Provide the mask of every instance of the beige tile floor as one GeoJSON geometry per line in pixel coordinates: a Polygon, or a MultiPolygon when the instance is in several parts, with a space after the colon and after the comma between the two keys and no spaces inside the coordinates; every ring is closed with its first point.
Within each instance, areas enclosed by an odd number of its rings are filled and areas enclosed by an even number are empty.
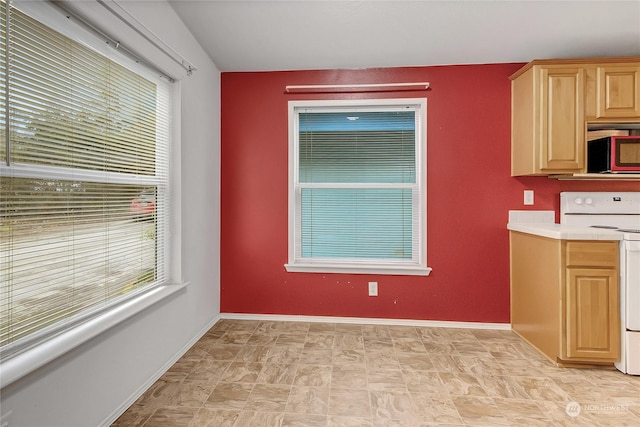
{"type": "Polygon", "coordinates": [[[640,426],[640,377],[626,376],[617,371],[557,368],[511,331],[318,323],[236,320],[221,320],[115,422],[113,426],[213,426],[217,427],[326,426],[549,426],[640,426]]]}

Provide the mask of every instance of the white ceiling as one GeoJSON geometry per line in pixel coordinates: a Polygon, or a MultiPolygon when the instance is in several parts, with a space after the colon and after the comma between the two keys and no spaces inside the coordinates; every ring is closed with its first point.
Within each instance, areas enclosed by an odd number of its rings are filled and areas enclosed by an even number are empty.
{"type": "Polygon", "coordinates": [[[640,56],[640,0],[616,1],[612,0],[534,1],[515,0],[437,1],[378,1],[372,0],[350,1],[266,1],[169,0],[171,5],[221,71],[255,71],[360,68],[516,62],[527,62],[533,59],[609,56],[640,56]]]}

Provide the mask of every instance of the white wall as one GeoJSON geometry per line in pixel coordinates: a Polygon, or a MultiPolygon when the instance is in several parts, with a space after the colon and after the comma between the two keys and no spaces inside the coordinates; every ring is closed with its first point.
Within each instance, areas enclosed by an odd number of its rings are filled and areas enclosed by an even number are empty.
{"type": "MultiPolygon", "coordinates": [[[[181,229],[182,279],[192,284],[176,294],[15,382],[1,390],[0,414],[8,418],[10,427],[21,426],[89,426],[109,424],[203,333],[217,320],[219,313],[219,181],[220,73],[165,1],[123,2],[127,10],[152,31],[197,66],[198,70],[189,78],[183,70],[160,55],[144,47],[144,43],[130,36],[122,41],[146,50],[150,58],[169,69],[180,81],[181,97],[180,162],[182,172],[181,229]]],[[[94,9],[98,22],[106,23],[111,17],[101,7],[94,9]]]]}

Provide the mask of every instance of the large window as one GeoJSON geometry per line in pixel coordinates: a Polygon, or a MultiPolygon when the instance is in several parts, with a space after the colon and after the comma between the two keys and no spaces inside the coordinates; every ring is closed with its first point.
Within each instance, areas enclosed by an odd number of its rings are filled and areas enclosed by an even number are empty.
{"type": "Polygon", "coordinates": [[[7,10],[3,0],[0,15],[0,224],[0,347],[4,358],[97,314],[124,300],[167,281],[168,201],[170,132],[170,89],[168,83],[116,56],[110,58],[52,29],[14,7],[7,10]]]}
{"type": "Polygon", "coordinates": [[[425,195],[426,99],[393,99],[364,101],[295,101],[289,102],[290,141],[289,256],[288,271],[376,273],[385,274],[429,274],[426,264],[426,199],[425,195]]]}

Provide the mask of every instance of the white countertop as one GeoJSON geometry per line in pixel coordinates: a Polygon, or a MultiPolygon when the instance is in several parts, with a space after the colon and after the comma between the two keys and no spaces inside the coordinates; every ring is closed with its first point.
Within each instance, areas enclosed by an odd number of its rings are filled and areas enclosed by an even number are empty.
{"type": "Polygon", "coordinates": [[[577,240],[603,240],[618,241],[623,239],[624,233],[615,230],[607,229],[602,229],[586,227],[578,227],[552,223],[545,223],[535,222],[533,223],[509,223],[507,226],[508,230],[521,232],[540,236],[554,239],[577,240]]]}
{"type": "Polygon", "coordinates": [[[554,239],[575,240],[602,240],[619,241],[623,239],[625,233],[610,229],[605,229],[580,226],[573,226],[555,223],[555,215],[554,211],[509,211],[509,221],[507,227],[508,230],[526,233],[530,234],[554,239]]]}

